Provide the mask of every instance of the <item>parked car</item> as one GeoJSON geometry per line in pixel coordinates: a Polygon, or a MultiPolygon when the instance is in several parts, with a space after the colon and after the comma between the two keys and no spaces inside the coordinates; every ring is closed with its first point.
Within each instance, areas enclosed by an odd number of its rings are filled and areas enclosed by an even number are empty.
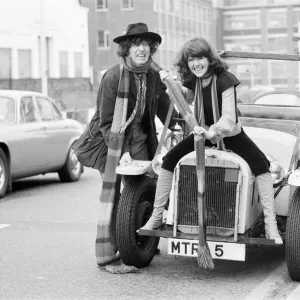
{"type": "MultiPolygon", "coordinates": [[[[118,203],[116,235],[119,252],[124,263],[141,268],[150,264],[154,256],[161,237],[168,239],[168,255],[197,257],[197,251],[199,236],[198,209],[197,196],[198,192],[196,166],[196,152],[191,152],[180,160],[175,169],[173,180],[173,186],[170,194],[167,217],[163,226],[156,230],[136,230],[142,227],[148,220],[152,211],[155,193],[156,179],[143,174],[143,166],[136,163],[133,167],[129,165],[121,168],[117,173],[125,175],[132,175],[125,183],[118,203]]],[[[218,149],[208,148],[205,152],[205,193],[207,224],[206,236],[212,259],[219,259],[245,261],[247,245],[263,245],[277,248],[275,241],[265,238],[264,219],[255,178],[246,161],[235,153],[218,149]]],[[[266,155],[270,162],[270,171],[273,177],[274,193],[278,228],[285,244],[285,252],[288,271],[292,280],[300,281],[300,149],[300,107],[294,106],[283,106],[260,104],[240,104],[241,120],[245,131],[266,155]]],[[[162,159],[158,157],[151,162],[154,172],[158,173],[162,159]]],[[[262,58],[267,58],[265,53],[262,58]]]]}
{"type": "Polygon", "coordinates": [[[27,91],[7,90],[0,90],[0,197],[3,197],[10,188],[12,181],[22,178],[50,172],[57,172],[62,182],[70,182],[79,180],[83,171],[83,167],[78,161],[72,149],[72,144],[76,141],[83,131],[83,127],[79,122],[65,118],[56,105],[54,100],[40,93],[27,91]]]}

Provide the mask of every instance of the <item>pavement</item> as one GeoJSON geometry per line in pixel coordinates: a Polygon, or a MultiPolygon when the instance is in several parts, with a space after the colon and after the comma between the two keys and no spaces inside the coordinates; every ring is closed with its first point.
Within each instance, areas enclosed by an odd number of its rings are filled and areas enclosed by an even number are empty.
{"type": "Polygon", "coordinates": [[[289,296],[286,300],[299,300],[300,298],[300,283],[299,285],[289,296]]]}

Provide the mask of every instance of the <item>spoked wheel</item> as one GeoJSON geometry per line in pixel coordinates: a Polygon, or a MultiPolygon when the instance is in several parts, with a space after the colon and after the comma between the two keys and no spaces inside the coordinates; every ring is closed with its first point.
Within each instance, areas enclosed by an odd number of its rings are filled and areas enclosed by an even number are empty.
{"type": "Polygon", "coordinates": [[[286,258],[288,271],[290,276],[292,280],[296,281],[300,281],[300,190],[299,186],[296,190],[294,195],[289,205],[289,212],[287,220],[286,239],[285,245],[286,251],[286,258]]]}
{"type": "Polygon", "coordinates": [[[155,254],[159,242],[159,238],[150,236],[139,236],[136,232],[136,230],[142,227],[147,222],[151,215],[153,207],[156,185],[154,180],[145,176],[132,176],[125,184],[118,204],[116,228],[116,235],[119,252],[124,263],[128,265],[132,265],[136,267],[141,268],[149,265],[155,254]]]}

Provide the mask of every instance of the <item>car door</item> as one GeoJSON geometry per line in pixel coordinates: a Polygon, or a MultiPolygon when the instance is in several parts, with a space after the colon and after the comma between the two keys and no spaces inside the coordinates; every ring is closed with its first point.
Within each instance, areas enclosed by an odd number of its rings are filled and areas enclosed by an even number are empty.
{"type": "Polygon", "coordinates": [[[21,177],[27,175],[33,175],[42,172],[45,167],[45,161],[43,153],[46,135],[44,128],[41,123],[40,120],[37,107],[35,101],[34,96],[24,96],[19,98],[19,121],[16,125],[15,135],[18,135],[11,139],[10,147],[11,157],[11,170],[13,177],[21,177]]]}
{"type": "Polygon", "coordinates": [[[45,129],[47,133],[47,151],[46,149],[47,157],[47,163],[49,167],[54,167],[62,165],[65,161],[69,150],[69,142],[71,138],[71,134],[68,125],[60,112],[51,99],[43,96],[37,96],[36,98],[42,123],[44,124],[45,129]]]}

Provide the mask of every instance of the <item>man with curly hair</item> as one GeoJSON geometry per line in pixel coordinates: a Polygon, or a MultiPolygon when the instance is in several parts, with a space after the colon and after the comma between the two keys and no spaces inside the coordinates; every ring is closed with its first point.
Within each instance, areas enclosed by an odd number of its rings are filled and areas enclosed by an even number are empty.
{"type": "Polygon", "coordinates": [[[105,266],[119,259],[114,231],[115,217],[115,209],[117,205],[120,181],[116,173],[116,167],[120,164],[130,164],[133,160],[152,160],[158,144],[155,122],[156,114],[164,124],[171,100],[166,92],[166,87],[160,79],[159,73],[150,68],[153,56],[162,40],[159,34],[148,31],[147,25],[143,23],[128,24],[126,34],[115,38],[113,41],[118,44],[117,54],[121,59],[120,63],[107,70],[102,79],[98,93],[96,114],[93,118],[96,125],[91,129],[93,134],[98,134],[105,142],[99,157],[100,165],[99,169],[103,180],[103,184],[100,199],[99,219],[97,228],[96,249],[97,265],[105,266]]]}

